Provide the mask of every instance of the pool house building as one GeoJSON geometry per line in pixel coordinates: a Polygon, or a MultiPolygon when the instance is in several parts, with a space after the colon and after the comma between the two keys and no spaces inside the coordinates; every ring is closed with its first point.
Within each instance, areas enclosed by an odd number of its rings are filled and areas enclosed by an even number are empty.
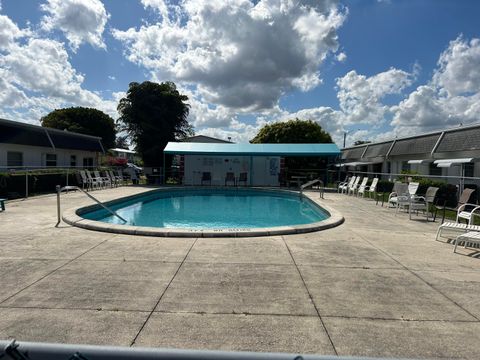
{"type": "Polygon", "coordinates": [[[341,159],[338,165],[344,172],[365,172],[381,174],[383,178],[394,178],[396,174],[409,170],[425,175],[447,179],[451,183],[457,184],[459,177],[480,177],[480,123],[470,126],[463,126],[455,128],[385,141],[344,148],[341,151],[341,159]]]}
{"type": "Polygon", "coordinates": [[[169,142],[164,151],[164,155],[181,155],[180,172],[183,185],[224,185],[231,184],[254,186],[280,186],[286,157],[320,157],[325,158],[325,165],[333,164],[341,152],[335,144],[250,144],[216,143],[178,142],[169,142]]]}

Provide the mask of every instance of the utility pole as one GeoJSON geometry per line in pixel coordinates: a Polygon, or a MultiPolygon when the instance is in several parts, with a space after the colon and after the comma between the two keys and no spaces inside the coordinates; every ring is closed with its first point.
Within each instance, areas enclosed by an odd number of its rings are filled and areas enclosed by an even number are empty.
{"type": "Polygon", "coordinates": [[[345,148],[346,144],[346,137],[347,133],[348,132],[344,131],[343,142],[343,148],[345,148]]]}

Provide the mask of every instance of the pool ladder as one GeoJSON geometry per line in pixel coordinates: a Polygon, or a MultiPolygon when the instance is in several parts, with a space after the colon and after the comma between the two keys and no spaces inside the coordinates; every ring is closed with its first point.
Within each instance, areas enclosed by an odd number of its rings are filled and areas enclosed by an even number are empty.
{"type": "Polygon", "coordinates": [[[303,194],[303,190],[308,187],[312,186],[317,183],[319,183],[319,188],[320,198],[324,199],[324,184],[322,180],[318,179],[314,179],[300,186],[300,194],[303,194]]]}
{"type": "Polygon", "coordinates": [[[56,186],[57,198],[57,223],[55,226],[57,228],[61,221],[61,217],[60,196],[61,192],[66,191],[73,190],[77,190],[82,192],[106,210],[112,215],[117,217],[125,223],[127,223],[127,220],[126,220],[104,204],[81,188],[76,186],[66,186],[62,187],[59,185],[56,186]]]}

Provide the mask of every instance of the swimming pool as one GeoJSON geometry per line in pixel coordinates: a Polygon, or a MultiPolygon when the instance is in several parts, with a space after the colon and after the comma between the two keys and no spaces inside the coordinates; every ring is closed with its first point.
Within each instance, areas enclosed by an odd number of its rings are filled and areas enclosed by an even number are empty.
{"type": "Polygon", "coordinates": [[[64,220],[74,225],[97,230],[147,235],[170,236],[218,236],[213,234],[225,234],[225,236],[249,236],[278,234],[313,231],[325,226],[331,227],[331,213],[323,208],[307,197],[297,192],[281,190],[243,188],[182,188],[170,189],[157,190],[107,203],[110,208],[127,221],[126,223],[101,207],[93,206],[77,209],[74,216],[64,216],[64,220]]]}

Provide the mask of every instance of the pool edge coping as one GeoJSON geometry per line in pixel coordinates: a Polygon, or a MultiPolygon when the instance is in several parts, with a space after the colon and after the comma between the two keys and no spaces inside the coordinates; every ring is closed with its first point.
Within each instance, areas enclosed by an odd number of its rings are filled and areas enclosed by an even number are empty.
{"type": "MultiPolygon", "coordinates": [[[[297,194],[306,198],[323,208],[331,216],[326,219],[321,221],[308,224],[284,226],[266,228],[236,229],[196,230],[181,228],[162,228],[114,224],[91,220],[79,216],[78,213],[97,207],[98,205],[92,205],[76,207],[65,210],[62,215],[62,220],[69,225],[89,230],[119,234],[146,236],[169,237],[185,237],[192,238],[201,237],[205,238],[226,237],[249,237],[270,236],[299,234],[324,230],[341,225],[345,219],[341,213],[320,201],[322,199],[314,199],[297,191],[273,188],[257,188],[253,187],[247,189],[255,189],[270,190],[297,194]]],[[[177,189],[185,189],[181,187],[165,187],[155,189],[138,194],[118,198],[105,202],[107,206],[115,203],[144,195],[162,189],[168,190],[177,189]]],[[[188,189],[194,189],[190,186],[188,189]]]]}

